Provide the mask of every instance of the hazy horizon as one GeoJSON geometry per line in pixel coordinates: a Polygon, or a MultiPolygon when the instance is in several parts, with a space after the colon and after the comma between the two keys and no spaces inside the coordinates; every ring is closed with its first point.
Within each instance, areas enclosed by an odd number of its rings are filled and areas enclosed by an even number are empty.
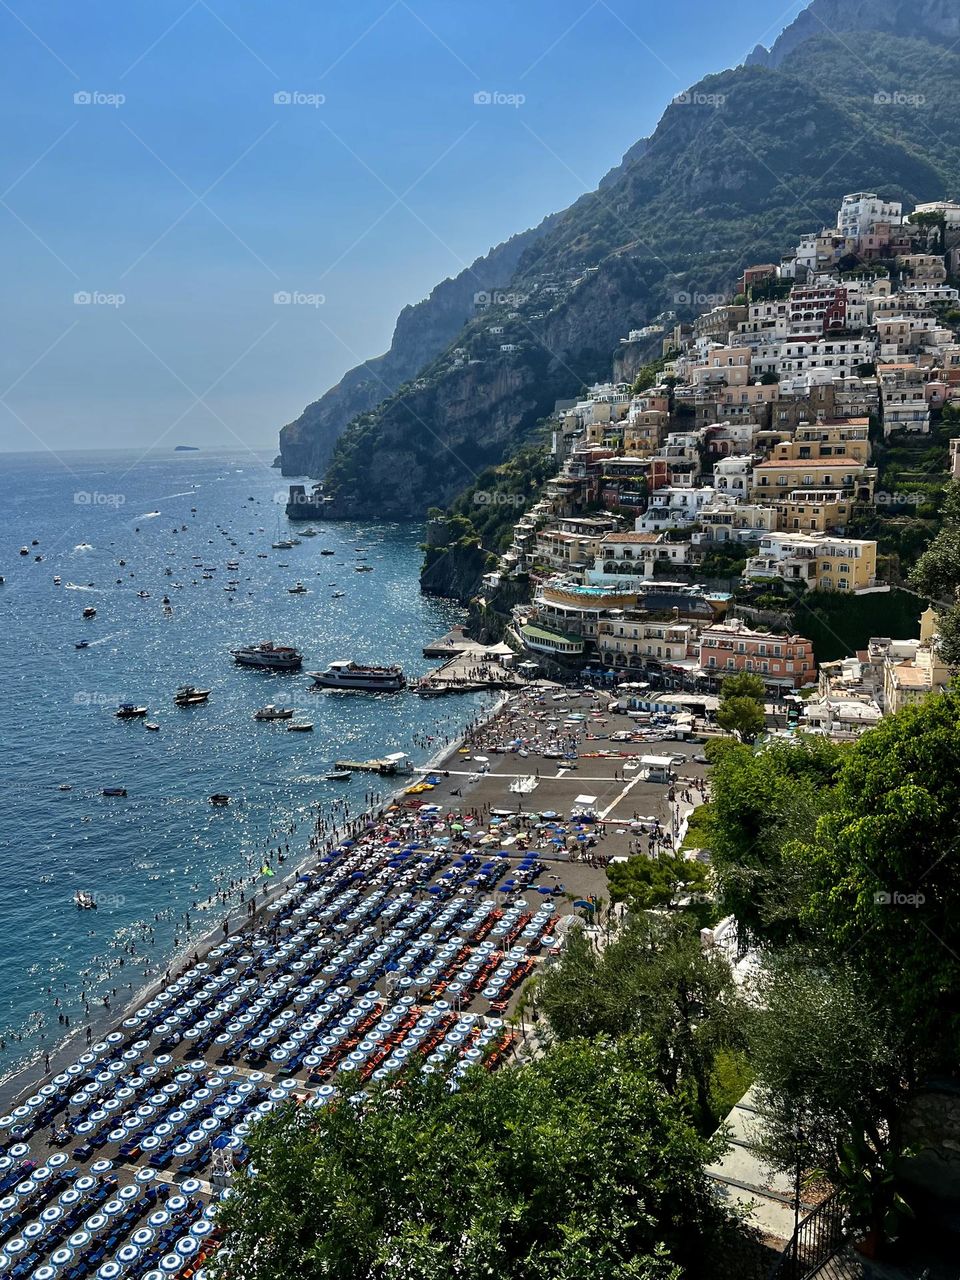
{"type": "Polygon", "coordinates": [[[1,94],[8,124],[3,204],[8,263],[3,286],[8,338],[0,358],[0,452],[96,448],[192,445],[277,449],[277,431],[359,362],[387,350],[397,314],[495,245],[590,191],[636,140],[651,132],[669,99],[705,74],[738,63],[759,40],[768,44],[804,5],[799,1],[774,16],[757,0],[724,12],[702,0],[680,0],[668,13],[648,12],[638,4],[539,0],[517,9],[498,0],[481,10],[439,3],[377,0],[329,13],[298,2],[271,12],[223,13],[205,0],[132,9],[109,0],[95,18],[70,6],[32,1],[3,12],[10,58],[1,94]],[[523,100],[512,105],[475,103],[486,91],[523,100]],[[311,295],[306,304],[276,305],[275,293],[311,295]]]}

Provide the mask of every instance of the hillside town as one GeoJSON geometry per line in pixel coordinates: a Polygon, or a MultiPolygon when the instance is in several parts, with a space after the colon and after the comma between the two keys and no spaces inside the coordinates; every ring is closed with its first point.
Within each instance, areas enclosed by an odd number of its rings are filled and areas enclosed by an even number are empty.
{"type": "MultiPolygon", "coordinates": [[[[891,590],[878,574],[878,541],[854,535],[858,514],[902,500],[879,488],[875,443],[929,435],[945,408],[960,403],[960,292],[946,281],[960,268],[960,203],[923,203],[910,213],[868,191],[844,195],[834,227],[804,236],[783,261],[746,268],[733,301],[721,300],[686,325],[672,314],[622,339],[623,348],[661,345],[661,358],[642,367],[635,382],[594,384],[577,400],[556,405],[551,451],[561,464],[539,499],[515,524],[511,544],[483,580],[491,594],[513,579],[530,580],[532,601],[515,607],[509,637],[530,662],[552,672],[647,683],[649,703],[695,695],[708,711],[724,676],[743,671],[761,675],[770,697],[799,702],[805,728],[847,737],[948,683],[949,673],[937,655],[937,615],[927,609],[915,639],[870,638],[867,647],[817,667],[810,638],[768,620],[777,601],[808,593],[882,594],[891,590]],[[763,608],[740,608],[732,592],[736,586],[753,588],[763,608]]],[[[958,475],[960,439],[950,441],[951,471],[958,475]]]]}

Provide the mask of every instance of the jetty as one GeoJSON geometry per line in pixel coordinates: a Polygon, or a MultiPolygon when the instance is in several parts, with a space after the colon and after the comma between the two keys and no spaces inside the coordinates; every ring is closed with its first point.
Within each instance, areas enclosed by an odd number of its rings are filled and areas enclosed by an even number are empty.
{"type": "Polygon", "coordinates": [[[438,668],[421,678],[414,688],[421,697],[491,690],[515,690],[525,685],[527,680],[513,667],[517,657],[507,644],[487,646],[464,639],[463,644],[438,668]]]}
{"type": "Polygon", "coordinates": [[[400,752],[394,752],[382,758],[363,761],[339,760],[335,761],[335,769],[344,771],[376,773],[385,776],[412,773],[412,766],[406,753],[400,752]]]}

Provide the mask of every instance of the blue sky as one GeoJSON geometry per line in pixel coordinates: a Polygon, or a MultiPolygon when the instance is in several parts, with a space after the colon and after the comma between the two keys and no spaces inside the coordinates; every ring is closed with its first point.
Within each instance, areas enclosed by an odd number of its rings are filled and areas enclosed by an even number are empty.
{"type": "Polygon", "coordinates": [[[667,6],[629,0],[305,0],[228,4],[221,0],[152,0],[149,4],[6,0],[0,6],[0,36],[4,44],[2,188],[4,342],[0,346],[0,450],[193,444],[273,447],[278,429],[356,363],[387,348],[398,311],[497,243],[588,191],[635,140],[651,131],[668,100],[705,74],[739,62],[759,40],[768,45],[803,5],[747,0],[723,7],[710,0],[675,0],[667,6]],[[322,305],[275,306],[278,290],[324,296],[322,305]],[[478,106],[475,92],[523,95],[522,105],[478,106]]]}

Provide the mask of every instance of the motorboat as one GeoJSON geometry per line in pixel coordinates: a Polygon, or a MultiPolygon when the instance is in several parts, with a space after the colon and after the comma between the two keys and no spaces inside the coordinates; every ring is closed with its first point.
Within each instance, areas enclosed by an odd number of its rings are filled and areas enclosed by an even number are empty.
{"type": "Polygon", "coordinates": [[[120,705],[115,714],[115,718],[126,719],[131,719],[146,716],[149,709],[145,706],[140,706],[130,703],[126,703],[120,705]]]}
{"type": "Polygon", "coordinates": [[[19,551],[20,556],[29,556],[30,552],[29,547],[25,546],[22,546],[19,551]]]}
{"type": "Polygon", "coordinates": [[[219,807],[223,807],[229,804],[229,795],[225,793],[214,793],[209,798],[211,804],[219,807]]]}
{"type": "Polygon", "coordinates": [[[343,590],[334,592],[331,598],[336,599],[343,598],[346,594],[343,590]]]}
{"type": "Polygon", "coordinates": [[[145,729],[149,731],[159,731],[160,727],[159,723],[147,721],[144,725],[145,729]]]}
{"type": "Polygon", "coordinates": [[[54,586],[60,586],[62,582],[61,576],[54,576],[53,581],[54,586]]]}
{"type": "Polygon", "coordinates": [[[98,611],[92,606],[88,606],[83,609],[82,616],[85,619],[91,619],[95,617],[98,611]]]}
{"type": "Polygon", "coordinates": [[[323,556],[331,556],[335,554],[334,550],[330,549],[321,549],[320,554],[323,556]]]}
{"type": "Polygon", "coordinates": [[[89,640],[82,640],[75,643],[75,648],[79,650],[84,649],[91,646],[89,640]]]}
{"type": "Polygon", "coordinates": [[[287,732],[312,732],[314,727],[312,722],[306,721],[291,721],[287,726],[287,732]]]}
{"type": "Polygon", "coordinates": [[[283,550],[293,549],[295,544],[291,541],[281,539],[271,544],[272,549],[283,550]]]}
{"type": "Polygon", "coordinates": [[[373,566],[363,564],[361,565],[355,566],[355,571],[359,573],[365,573],[373,571],[373,566]]]}
{"type": "Polygon", "coordinates": [[[313,689],[337,689],[358,691],[391,692],[402,690],[406,684],[404,673],[398,665],[386,666],[375,666],[359,664],[349,660],[340,660],[331,663],[325,671],[310,673],[314,681],[313,689]]]}
{"type": "Polygon", "coordinates": [[[189,685],[179,687],[174,696],[174,704],[182,707],[205,703],[208,699],[211,691],[207,689],[202,689],[189,685]]]}
{"type": "Polygon", "coordinates": [[[318,536],[318,531],[312,528],[306,528],[301,531],[301,537],[305,537],[310,538],[318,536]]]}
{"type": "Polygon", "coordinates": [[[127,790],[122,787],[107,787],[102,789],[101,794],[105,797],[127,797],[127,790]]]}
{"type": "Polygon", "coordinates": [[[93,894],[83,890],[77,890],[74,896],[74,901],[78,910],[97,909],[97,903],[93,894]]]}
{"type": "Polygon", "coordinates": [[[324,776],[326,781],[349,781],[352,777],[352,772],[348,770],[336,770],[324,776]]]}
{"type": "Polygon", "coordinates": [[[288,593],[293,594],[305,594],[309,591],[301,581],[297,581],[296,585],[288,589],[288,593]]]}
{"type": "Polygon", "coordinates": [[[294,713],[293,708],[287,708],[279,707],[273,704],[267,704],[256,711],[253,717],[256,721],[265,722],[269,722],[292,719],[294,713]]]}
{"type": "Polygon", "coordinates": [[[301,668],[304,656],[291,646],[276,646],[270,642],[263,642],[257,645],[245,646],[231,652],[237,664],[261,669],[277,671],[295,671],[301,668]]]}

